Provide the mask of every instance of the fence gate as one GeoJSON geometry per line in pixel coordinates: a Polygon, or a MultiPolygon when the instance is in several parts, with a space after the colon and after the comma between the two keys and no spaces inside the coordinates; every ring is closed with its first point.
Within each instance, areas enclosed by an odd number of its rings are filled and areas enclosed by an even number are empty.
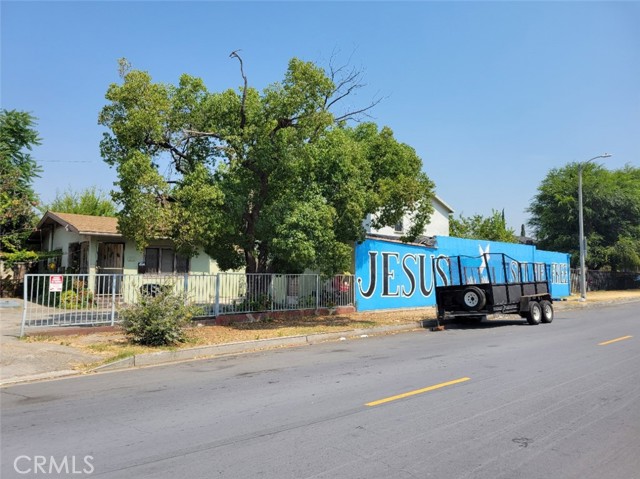
{"type": "Polygon", "coordinates": [[[24,279],[23,308],[23,315],[21,327],[21,337],[27,327],[39,327],[97,325],[114,325],[116,318],[116,304],[122,296],[116,294],[116,286],[119,282],[120,275],[56,274],[27,274],[24,279]],[[109,294],[96,295],[95,291],[109,291],[109,294]]]}

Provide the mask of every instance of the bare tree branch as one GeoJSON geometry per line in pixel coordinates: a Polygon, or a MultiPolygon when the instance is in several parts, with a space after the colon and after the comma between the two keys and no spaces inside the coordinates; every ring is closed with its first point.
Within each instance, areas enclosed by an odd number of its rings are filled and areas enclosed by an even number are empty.
{"type": "MultiPolygon", "coordinates": [[[[337,68],[334,67],[334,61],[337,56],[338,52],[334,49],[329,60],[329,64],[330,76],[331,80],[334,81],[338,74],[350,65],[351,65],[353,56],[355,52],[355,49],[349,56],[347,62],[343,65],[337,68]]],[[[351,71],[355,71],[354,67],[351,71]]]]}
{"type": "MultiPolygon", "coordinates": [[[[343,93],[339,95],[332,100],[328,101],[330,97],[328,97],[325,101],[325,109],[328,109],[333,105],[350,94],[355,90],[359,88],[364,85],[353,84],[343,93]]],[[[332,95],[339,91],[335,90],[332,95]]]]}
{"type": "Polygon", "coordinates": [[[380,99],[375,100],[368,106],[359,110],[348,112],[340,116],[335,118],[335,121],[338,122],[351,119],[351,120],[358,121],[357,117],[355,116],[365,114],[363,115],[372,118],[366,112],[373,108],[382,101],[382,98],[378,98],[380,99]]]}
{"type": "Polygon", "coordinates": [[[182,159],[188,159],[188,156],[186,155],[173,145],[167,140],[160,142],[156,142],[151,140],[150,138],[145,139],[145,144],[149,146],[156,146],[167,149],[171,152],[172,156],[174,155],[182,159]]]}
{"type": "MultiPolygon", "coordinates": [[[[349,66],[350,61],[343,65],[336,68],[334,65],[334,56],[332,55],[329,66],[329,75],[336,88],[325,98],[324,105],[324,110],[329,110],[347,97],[353,94],[357,90],[367,85],[362,81],[363,72],[353,67],[347,70],[349,66]]],[[[381,102],[383,98],[379,98],[373,100],[368,106],[354,111],[348,111],[335,117],[336,122],[347,120],[361,121],[357,116],[362,115],[371,118],[371,116],[366,113],[381,102]]]]}
{"type": "Polygon", "coordinates": [[[246,123],[246,116],[245,107],[246,97],[248,86],[248,81],[243,69],[243,62],[241,58],[237,52],[241,50],[235,50],[229,55],[232,59],[233,57],[237,58],[240,63],[240,68],[242,79],[243,77],[244,84],[241,102],[241,117],[240,128],[243,130],[246,123]]]}

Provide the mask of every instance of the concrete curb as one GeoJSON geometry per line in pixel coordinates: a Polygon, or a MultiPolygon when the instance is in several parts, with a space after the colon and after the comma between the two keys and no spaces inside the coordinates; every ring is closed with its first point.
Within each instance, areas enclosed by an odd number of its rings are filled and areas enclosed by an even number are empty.
{"type": "Polygon", "coordinates": [[[405,331],[422,328],[420,321],[413,324],[409,324],[327,333],[321,333],[310,335],[292,336],[206,346],[177,350],[138,354],[124,359],[93,368],[88,372],[100,372],[158,365],[176,362],[230,355],[282,347],[291,347],[309,345],[338,340],[405,331]]]}
{"type": "Polygon", "coordinates": [[[58,371],[53,371],[31,375],[26,376],[22,376],[5,379],[0,381],[0,387],[22,383],[46,380],[79,375],[84,373],[76,370],[60,370],[58,371]]]}

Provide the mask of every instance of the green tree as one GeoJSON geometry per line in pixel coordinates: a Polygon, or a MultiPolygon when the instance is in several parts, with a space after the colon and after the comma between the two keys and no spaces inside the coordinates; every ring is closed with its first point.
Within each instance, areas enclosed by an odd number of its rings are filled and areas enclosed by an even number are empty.
{"type": "Polygon", "coordinates": [[[460,213],[458,220],[452,216],[449,219],[451,236],[462,238],[486,240],[513,243],[517,242],[514,230],[506,227],[504,213],[492,209],[492,213],[488,218],[478,214],[469,217],[465,217],[460,213]]]}
{"type": "Polygon", "coordinates": [[[116,206],[106,193],[95,187],[90,187],[81,191],[76,191],[69,189],[61,194],[57,192],[54,200],[50,203],[40,208],[41,212],[51,211],[55,212],[81,214],[87,215],[100,216],[115,217],[117,212],[116,206]]]}
{"type": "MultiPolygon", "coordinates": [[[[587,245],[586,265],[590,269],[609,269],[615,271],[640,270],[640,169],[628,165],[621,169],[610,171],[598,164],[588,163],[583,167],[583,197],[584,229],[587,245]]],[[[569,252],[572,256],[572,264],[577,267],[579,260],[578,203],[578,163],[572,163],[562,168],[552,169],[541,183],[528,211],[531,215],[529,223],[533,228],[539,244],[542,248],[569,252]]]]}
{"type": "Polygon", "coordinates": [[[32,184],[34,179],[39,176],[41,169],[31,155],[32,148],[40,144],[40,139],[35,128],[36,120],[31,114],[22,111],[1,109],[0,114],[0,250],[4,259],[9,254],[20,254],[24,247],[24,242],[31,232],[36,218],[34,208],[38,203],[38,196],[35,192],[32,184]]]}
{"type": "Polygon", "coordinates": [[[367,214],[376,213],[375,226],[394,225],[409,211],[416,211],[407,239],[419,234],[430,219],[433,184],[421,170],[423,164],[412,148],[395,140],[392,131],[366,122],[351,128],[350,120],[360,118],[374,103],[360,110],[336,112],[342,101],[361,86],[359,72],[342,68],[325,70],[312,63],[291,59],[284,80],[259,91],[249,86],[241,58],[235,52],[230,55],[239,61],[243,87],[210,94],[200,79],[183,74],[177,85],[154,83],[148,73],[131,69],[125,59],[120,62],[123,83],[110,85],[99,122],[110,130],[100,143],[104,160],[117,168],[119,190],[113,198],[123,207],[118,215],[120,228],[142,248],[152,237],[171,237],[183,253],[192,254],[201,246],[224,269],[244,267],[247,272],[300,272],[309,267],[328,273],[350,269],[352,243],[364,237],[362,223],[367,214]]]}

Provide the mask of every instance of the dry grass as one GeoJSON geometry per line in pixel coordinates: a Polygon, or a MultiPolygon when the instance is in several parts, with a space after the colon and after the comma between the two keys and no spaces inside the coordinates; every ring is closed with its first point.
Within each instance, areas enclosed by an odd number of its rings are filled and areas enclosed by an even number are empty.
{"type": "MultiPolygon", "coordinates": [[[[593,303],[613,301],[624,300],[629,300],[640,299],[640,290],[637,289],[633,290],[609,291],[594,291],[586,293],[587,301],[589,303],[593,303]]],[[[581,295],[577,294],[573,294],[566,300],[571,301],[578,301],[581,295]]]]}
{"type": "Polygon", "coordinates": [[[105,332],[92,334],[61,336],[38,335],[26,338],[25,341],[40,341],[61,344],[79,349],[89,353],[102,356],[106,363],[137,354],[162,350],[172,350],[197,346],[221,344],[291,336],[308,335],[320,333],[349,331],[384,326],[407,324],[436,317],[434,308],[425,308],[418,310],[370,313],[353,313],[342,315],[311,316],[287,318],[269,318],[252,322],[237,323],[226,326],[219,325],[207,326],[198,325],[187,329],[187,342],[171,347],[147,347],[130,343],[122,333],[114,332],[105,332]]]}
{"type": "Polygon", "coordinates": [[[199,345],[204,344],[219,344],[231,342],[313,334],[346,331],[384,326],[405,324],[435,317],[434,308],[426,308],[418,310],[377,313],[353,313],[342,315],[318,316],[308,316],[304,317],[268,319],[253,322],[239,323],[228,326],[207,326],[192,328],[189,332],[189,341],[199,345]]]}

